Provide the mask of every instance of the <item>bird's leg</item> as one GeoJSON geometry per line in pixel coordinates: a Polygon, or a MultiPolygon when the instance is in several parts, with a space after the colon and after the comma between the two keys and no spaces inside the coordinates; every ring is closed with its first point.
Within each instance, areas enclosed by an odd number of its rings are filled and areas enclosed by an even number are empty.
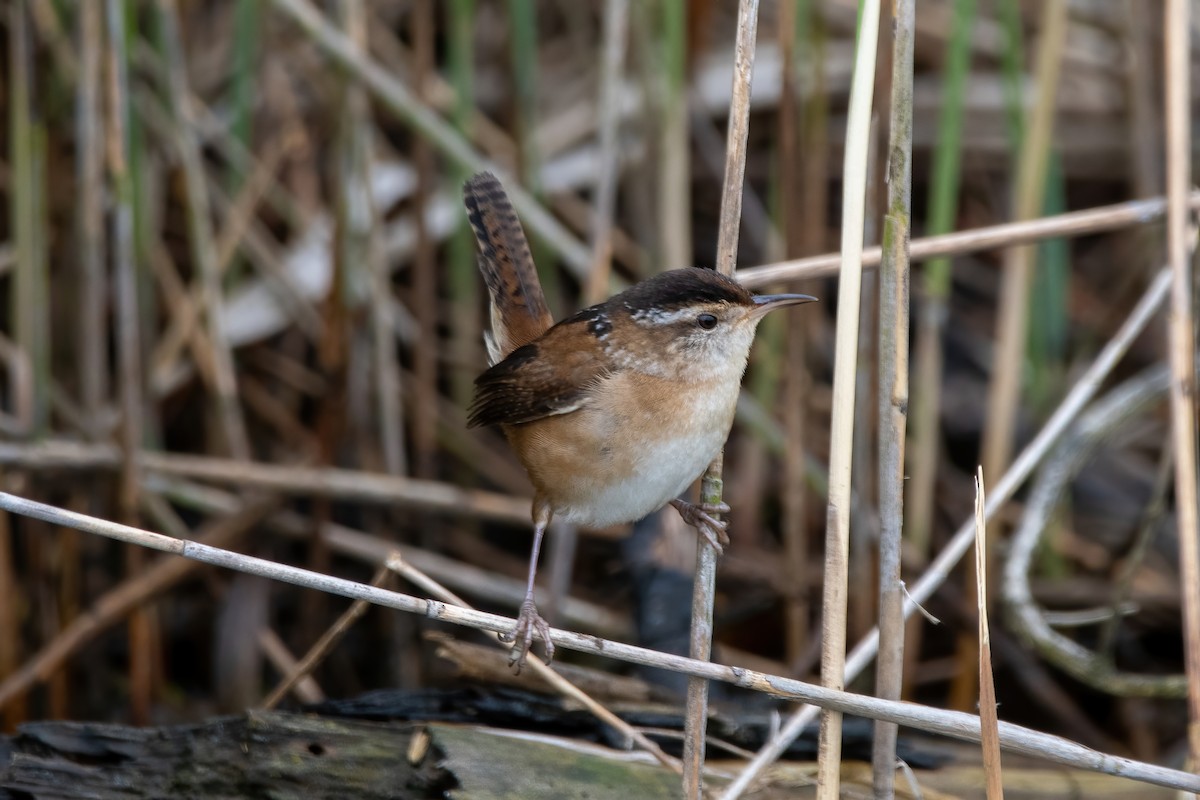
{"type": "Polygon", "coordinates": [[[542,503],[535,499],[534,510],[534,540],[529,565],[526,591],[513,633],[500,635],[501,641],[513,641],[509,664],[519,673],[525,662],[527,653],[532,643],[535,631],[544,643],[546,662],[553,660],[554,646],[551,640],[549,623],[538,613],[534,600],[534,585],[542,540],[551,518],[551,511],[542,503]]]}
{"type": "Polygon", "coordinates": [[[730,507],[724,503],[711,504],[705,503],[695,504],[676,498],[669,502],[677,510],[684,521],[698,530],[719,554],[723,553],[724,546],[729,544],[729,538],[727,532],[727,522],[717,518],[713,515],[729,513],[730,507]]]}

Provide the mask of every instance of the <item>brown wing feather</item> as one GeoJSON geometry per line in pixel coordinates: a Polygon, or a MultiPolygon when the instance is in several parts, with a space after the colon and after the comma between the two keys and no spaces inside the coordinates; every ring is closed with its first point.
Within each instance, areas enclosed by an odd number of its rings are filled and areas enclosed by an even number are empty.
{"type": "Polygon", "coordinates": [[[479,246],[479,267],[491,296],[493,336],[498,357],[502,359],[520,347],[533,341],[551,327],[553,321],[543,294],[528,243],[519,220],[499,180],[492,174],[483,171],[465,182],[463,192],[469,220],[479,246]]]}
{"type": "Polygon", "coordinates": [[[571,329],[587,324],[587,319],[572,318],[552,328],[538,341],[519,348],[478,377],[475,382],[476,391],[468,422],[469,427],[530,422],[550,416],[573,412],[587,404],[595,387],[613,371],[603,368],[590,337],[571,329]]]}

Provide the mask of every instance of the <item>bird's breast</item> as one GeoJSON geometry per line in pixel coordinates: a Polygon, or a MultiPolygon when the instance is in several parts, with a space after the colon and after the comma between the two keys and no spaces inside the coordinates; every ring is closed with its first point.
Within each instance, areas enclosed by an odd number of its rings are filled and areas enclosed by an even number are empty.
{"type": "Polygon", "coordinates": [[[715,456],[727,439],[737,398],[737,383],[732,388],[657,378],[625,371],[606,378],[580,410],[512,427],[507,431],[539,495],[549,503],[557,516],[581,524],[598,527],[635,521],[657,510],[689,488],[715,456]]]}

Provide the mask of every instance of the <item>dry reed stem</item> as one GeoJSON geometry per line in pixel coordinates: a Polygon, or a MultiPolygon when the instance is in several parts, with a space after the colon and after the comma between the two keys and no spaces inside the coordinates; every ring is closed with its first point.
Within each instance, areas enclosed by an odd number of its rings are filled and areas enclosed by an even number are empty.
{"type": "MultiPolygon", "coordinates": [[[[885,254],[879,270],[878,417],[878,484],[880,523],[879,562],[879,618],[880,642],[876,673],[876,696],[886,699],[900,699],[903,681],[905,630],[901,576],[902,531],[904,518],[905,454],[909,399],[909,295],[910,275],[908,254],[911,214],[912,101],[915,11],[914,0],[897,0],[892,6],[893,41],[890,138],[887,162],[888,209],[883,223],[882,246],[885,254]]],[[[890,800],[894,795],[897,727],[889,723],[876,723],[872,758],[874,796],[890,800]]]]}
{"type": "MultiPolygon", "coordinates": [[[[370,607],[370,602],[359,598],[351,604],[318,639],[300,659],[289,669],[262,703],[262,708],[269,710],[275,708],[290,691],[311,674],[370,607]]],[[[378,568],[369,585],[376,588],[383,588],[392,571],[385,565],[378,568]]]]}
{"type": "Polygon", "coordinates": [[[283,494],[367,502],[440,511],[457,515],[502,521],[527,526],[529,500],[480,490],[464,489],[453,484],[335,468],[292,467],[198,456],[147,452],[143,456],[143,467],[151,472],[211,481],[218,484],[277,491],[283,494]]]}
{"type": "MultiPolygon", "coordinates": [[[[1136,338],[1145,328],[1167,296],[1170,284],[1170,272],[1164,268],[1153,281],[1121,327],[1079,378],[1039,432],[1017,457],[992,490],[984,513],[990,519],[1010,499],[1095,395],[1104,381],[1136,338]]],[[[903,614],[908,617],[942,585],[973,542],[974,527],[972,518],[964,523],[909,591],[903,614]]],[[[721,800],[736,800],[768,765],[774,762],[816,716],[817,708],[810,706],[796,710],[773,738],[762,747],[751,762],[721,796],[721,800]]],[[[845,680],[853,680],[868,666],[878,647],[877,629],[862,639],[846,658],[845,680]]]]}
{"type": "MultiPolygon", "coordinates": [[[[681,762],[665,753],[657,744],[647,738],[645,734],[627,723],[553,669],[534,653],[528,653],[525,665],[530,668],[533,675],[567,698],[576,701],[603,722],[609,725],[624,736],[628,742],[636,744],[673,772],[682,775],[683,767],[681,762]]],[[[386,567],[402,576],[431,596],[465,609],[471,609],[470,605],[409,562],[402,551],[395,549],[389,555],[386,561],[386,567]]],[[[492,640],[506,653],[511,651],[512,644],[500,638],[502,634],[497,633],[492,640]]]]}
{"type": "MultiPolygon", "coordinates": [[[[1167,207],[1166,198],[1128,201],[1101,207],[916,239],[911,241],[909,256],[913,263],[943,256],[957,256],[991,249],[1035,242],[1058,237],[1075,237],[1156,222],[1164,217],[1167,207]]],[[[841,261],[841,253],[831,253],[738,270],[734,276],[749,288],[758,288],[775,283],[836,275],[841,261]]],[[[864,269],[878,266],[882,257],[881,247],[869,247],[862,252],[861,262],[864,269]]],[[[1200,192],[1193,192],[1188,196],[1187,207],[1194,211],[1200,209],[1200,192]]]]}
{"type": "MultiPolygon", "coordinates": [[[[822,615],[821,677],[824,688],[840,691],[844,686],[846,632],[848,548],[850,522],[852,453],[854,435],[855,379],[858,338],[867,157],[880,11],[879,0],[865,0],[860,11],[860,24],[850,99],[843,170],[843,196],[841,253],[833,386],[828,499],[825,544],[825,570],[822,615]]],[[[841,712],[827,708],[822,712],[818,757],[819,767],[817,796],[819,800],[838,800],[840,780],[842,724],[841,712]]]]}
{"type": "Polygon", "coordinates": [[[1166,111],[1167,198],[1167,255],[1172,277],[1168,340],[1171,373],[1170,404],[1175,465],[1175,487],[1184,625],[1185,665],[1188,681],[1188,766],[1192,769],[1200,768],[1200,526],[1197,492],[1196,389],[1193,293],[1194,289],[1186,199],[1191,177],[1190,56],[1190,0],[1169,0],[1164,6],[1166,111]]]}
{"type": "MultiPolygon", "coordinates": [[[[298,662],[278,635],[268,626],[259,629],[258,644],[264,657],[282,674],[287,674],[296,667],[298,662]]],[[[310,674],[299,680],[293,689],[296,698],[303,703],[317,703],[325,701],[326,695],[310,674]]]]}
{"type": "Polygon", "coordinates": [[[987,526],[984,512],[985,504],[985,486],[983,468],[978,466],[975,478],[974,537],[977,612],[978,616],[979,667],[978,680],[980,689],[978,701],[981,723],[981,738],[983,766],[986,779],[986,800],[1002,800],[1003,793],[996,695],[992,672],[991,647],[988,618],[987,561],[990,553],[987,544],[987,526]]]}
{"type": "MultiPolygon", "coordinates": [[[[31,518],[138,545],[204,563],[372,603],[458,625],[499,633],[510,632],[516,620],[431,600],[427,600],[233,552],[197,542],[183,541],[0,492],[0,509],[31,518]]],[[[852,714],[889,721],[970,742],[979,742],[980,724],[978,716],[894,701],[886,701],[810,684],[798,680],[688,658],[558,629],[550,630],[554,644],[572,650],[606,656],[634,664],[659,667],[696,677],[722,681],[747,689],[800,700],[852,714]]],[[[1200,776],[1102,753],[1058,737],[1002,722],[999,729],[1001,744],[1006,750],[1056,763],[1173,788],[1200,791],[1200,776]]],[[[243,517],[259,514],[270,499],[248,506],[243,517]]],[[[0,702],[4,696],[5,684],[0,687],[0,702]]]]}
{"type": "MultiPolygon", "coordinates": [[[[751,82],[756,46],[759,0],[739,0],[734,63],[719,220],[716,271],[733,276],[736,265],[749,126],[751,82]]],[[[717,565],[717,552],[707,538],[699,538],[693,585],[689,650],[692,659],[707,661],[711,658],[717,565]]],[[[708,703],[708,681],[701,677],[694,676],[688,679],[683,757],[683,793],[686,800],[698,800],[703,792],[702,774],[705,751],[708,703]]],[[[708,467],[701,479],[700,503],[716,506],[722,503],[723,482],[722,478],[723,456],[721,451],[708,467]]]]}
{"type": "MultiPolygon", "coordinates": [[[[345,469],[279,465],[154,451],[141,451],[141,468],[152,475],[186,477],[237,487],[269,489],[287,495],[303,495],[424,509],[527,526],[529,500],[481,490],[469,490],[443,482],[412,479],[401,476],[345,469]]],[[[108,445],[87,445],[65,440],[45,440],[33,446],[0,442],[0,465],[19,466],[23,469],[77,469],[112,468],[118,464],[119,451],[108,445]]]]}

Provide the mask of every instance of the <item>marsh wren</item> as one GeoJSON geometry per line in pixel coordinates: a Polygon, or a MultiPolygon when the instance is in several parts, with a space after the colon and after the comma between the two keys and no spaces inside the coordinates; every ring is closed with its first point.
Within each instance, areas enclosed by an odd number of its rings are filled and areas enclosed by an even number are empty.
{"type": "Polygon", "coordinates": [[[691,267],[663,272],[556,324],[549,313],[521,225],[498,179],[484,172],[465,182],[464,199],[479,248],[479,266],[489,291],[492,331],[487,340],[490,368],[478,377],[468,426],[500,425],[534,487],[532,518],[535,532],[525,596],[514,632],[513,663],[521,667],[535,632],[543,639],[548,659],[554,654],[547,624],[534,604],[534,581],[542,538],[553,515],[583,526],[602,527],[635,521],[671,504],[719,550],[727,540],[725,524],[715,516],[729,507],[692,504],[680,498],[721,450],[731,428],[741,380],[758,323],[772,309],[816,300],[802,294],[754,295],[731,278],[709,269],[691,267]]]}

